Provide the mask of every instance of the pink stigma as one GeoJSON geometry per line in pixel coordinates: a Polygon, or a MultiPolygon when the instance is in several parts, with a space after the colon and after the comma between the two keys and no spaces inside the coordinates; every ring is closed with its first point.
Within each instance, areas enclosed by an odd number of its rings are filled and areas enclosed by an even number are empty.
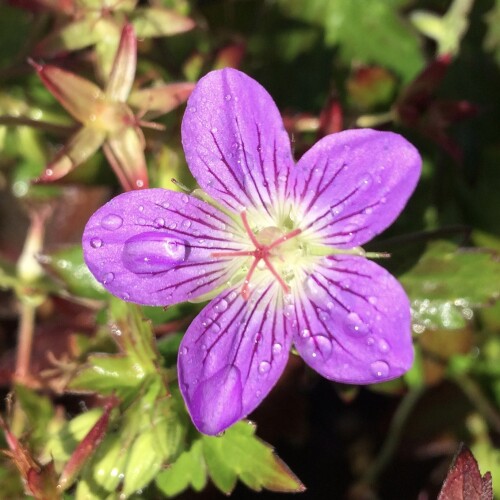
{"type": "Polygon", "coordinates": [[[242,297],[246,300],[250,297],[250,282],[258,263],[262,260],[286,293],[290,293],[290,288],[273,265],[270,259],[271,255],[271,250],[277,247],[301,233],[301,229],[296,229],[280,237],[271,243],[266,245],[259,242],[249,225],[246,212],[242,211],[241,216],[244,227],[255,249],[251,251],[225,251],[212,253],[212,257],[228,257],[251,256],[254,258],[246,276],[244,282],[241,292],[242,297]]]}

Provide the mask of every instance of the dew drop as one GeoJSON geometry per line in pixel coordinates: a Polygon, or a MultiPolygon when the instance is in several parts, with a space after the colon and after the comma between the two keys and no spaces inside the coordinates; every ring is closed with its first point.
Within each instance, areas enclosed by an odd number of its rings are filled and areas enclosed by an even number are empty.
{"type": "Polygon", "coordinates": [[[372,177],[370,174],[366,174],[360,181],[360,189],[363,190],[368,189],[371,185],[373,181],[372,177]]]}
{"type": "Polygon", "coordinates": [[[181,197],[182,202],[184,203],[188,203],[189,201],[189,196],[187,194],[183,194],[181,197]]]}
{"type": "Polygon", "coordinates": [[[381,379],[386,377],[389,375],[390,369],[389,364],[384,361],[378,361],[371,363],[370,368],[373,375],[381,379]]]}
{"type": "Polygon", "coordinates": [[[338,203],[331,208],[331,211],[334,216],[340,215],[343,211],[345,207],[343,203],[338,203]]]}
{"type": "Polygon", "coordinates": [[[107,214],[101,221],[101,226],[105,229],[111,231],[112,231],[116,230],[122,226],[123,222],[123,221],[122,217],[116,214],[107,214]]]}
{"type": "Polygon", "coordinates": [[[301,335],[302,338],[309,338],[311,333],[310,330],[306,329],[303,329],[300,335],[301,335]]]}
{"type": "Polygon", "coordinates": [[[94,248],[101,248],[103,244],[102,240],[99,238],[92,238],[90,242],[90,245],[94,248]]]}
{"type": "Polygon", "coordinates": [[[126,292],[122,294],[122,299],[126,301],[127,301],[131,298],[130,297],[129,293],[126,292]]]}
{"type": "Polygon", "coordinates": [[[369,207],[365,209],[364,212],[365,214],[369,215],[373,213],[373,208],[369,207]]]}
{"type": "Polygon", "coordinates": [[[172,222],[168,227],[173,230],[174,229],[178,226],[177,225],[175,222],[172,222]]]}
{"type": "Polygon", "coordinates": [[[159,228],[164,227],[165,223],[165,220],[162,218],[156,218],[154,222],[156,226],[157,227],[159,228]]]}
{"type": "Polygon", "coordinates": [[[369,346],[373,346],[375,342],[375,339],[372,337],[368,337],[366,342],[367,342],[368,347],[369,346]]]}
{"type": "Polygon", "coordinates": [[[372,296],[368,298],[368,302],[373,305],[376,305],[377,303],[377,298],[373,296],[372,296]]]}
{"type": "Polygon", "coordinates": [[[213,127],[211,130],[212,134],[213,132],[214,134],[218,132],[218,131],[217,127],[213,127]]]}
{"type": "Polygon", "coordinates": [[[320,334],[316,334],[311,336],[306,339],[306,351],[312,358],[316,358],[321,355],[325,360],[330,356],[332,349],[332,344],[329,338],[324,335],[320,334]]]}
{"type": "Polygon", "coordinates": [[[354,334],[361,335],[368,333],[368,327],[359,316],[356,312],[350,312],[347,317],[347,324],[350,332],[354,334]]]}
{"type": "Polygon", "coordinates": [[[380,339],[378,343],[378,348],[381,353],[385,353],[384,354],[389,352],[391,348],[387,341],[384,339],[380,339]]]}
{"type": "Polygon", "coordinates": [[[144,206],[140,205],[142,206],[139,206],[138,210],[141,212],[145,211],[144,210],[144,206]]]}
{"type": "Polygon", "coordinates": [[[281,353],[282,349],[282,345],[279,343],[274,343],[272,347],[272,353],[276,355],[281,353]]]}
{"type": "Polygon", "coordinates": [[[221,299],[215,306],[215,311],[220,313],[226,311],[228,307],[228,303],[225,299],[221,299]]]}
{"type": "Polygon", "coordinates": [[[138,224],[142,226],[146,225],[146,219],[145,219],[142,217],[141,216],[138,220],[138,224]]]}
{"type": "Polygon", "coordinates": [[[182,226],[187,229],[191,226],[191,221],[186,219],[182,222],[182,226]]]}
{"type": "Polygon", "coordinates": [[[186,260],[189,252],[189,248],[185,242],[167,233],[146,232],[134,236],[126,241],[123,248],[122,259],[124,266],[130,271],[137,274],[150,273],[155,273],[169,270],[176,265],[186,260]]]}
{"type": "Polygon", "coordinates": [[[189,108],[189,111],[193,113],[195,113],[197,111],[196,107],[193,106],[189,108]]]}
{"type": "Polygon", "coordinates": [[[162,204],[163,208],[168,209],[170,207],[170,203],[169,202],[165,202],[162,204]]]}
{"type": "Polygon", "coordinates": [[[271,365],[268,361],[261,361],[258,368],[259,373],[263,375],[268,373],[270,371],[271,365]]]}
{"type": "Polygon", "coordinates": [[[183,354],[184,356],[188,354],[188,349],[187,347],[183,347],[180,352],[182,356],[183,354]]]}
{"type": "Polygon", "coordinates": [[[228,101],[230,101],[232,97],[230,96],[232,95],[228,94],[225,96],[225,100],[228,101]]]}
{"type": "Polygon", "coordinates": [[[255,334],[254,340],[255,344],[258,344],[262,339],[262,334],[260,333],[256,333],[256,336],[255,334]]]}
{"type": "Polygon", "coordinates": [[[108,284],[112,282],[116,276],[111,272],[104,274],[102,281],[103,284],[108,284]]]}

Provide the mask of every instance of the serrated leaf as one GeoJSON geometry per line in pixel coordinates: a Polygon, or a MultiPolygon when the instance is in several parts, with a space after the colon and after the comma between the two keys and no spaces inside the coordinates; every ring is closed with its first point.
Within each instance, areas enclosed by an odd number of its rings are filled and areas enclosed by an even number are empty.
{"type": "Polygon", "coordinates": [[[264,488],[272,491],[289,492],[299,492],[305,489],[299,480],[277,456],[269,445],[255,436],[255,426],[249,422],[240,422],[229,428],[222,437],[202,436],[204,454],[209,472],[216,485],[226,494],[231,493],[234,483],[230,489],[223,489],[231,484],[231,472],[237,476],[250,488],[256,491],[260,491],[264,488]]]}
{"type": "Polygon", "coordinates": [[[481,476],[477,462],[469,449],[462,445],[454,459],[437,500],[493,500],[492,483],[491,475],[488,471],[484,476],[481,476]]]}
{"type": "Polygon", "coordinates": [[[299,492],[305,489],[299,480],[277,456],[269,445],[255,436],[255,426],[250,422],[242,421],[229,428],[222,436],[216,437],[202,435],[200,439],[196,440],[189,451],[182,453],[169,469],[159,474],[156,480],[157,485],[167,496],[174,496],[190,486],[198,492],[205,486],[207,472],[217,488],[226,494],[230,494],[233,490],[238,479],[255,491],[260,491],[265,488],[272,491],[289,492],[299,492]]]}
{"type": "Polygon", "coordinates": [[[474,308],[483,307],[489,304],[500,296],[500,263],[498,255],[491,251],[483,251],[479,249],[461,249],[449,242],[441,241],[430,244],[427,250],[413,269],[399,278],[410,298],[414,323],[420,328],[459,329],[464,327],[467,320],[471,318],[474,308]]]}
{"type": "Polygon", "coordinates": [[[420,50],[418,37],[405,24],[399,15],[397,9],[404,2],[396,0],[311,0],[304,2],[300,0],[279,0],[285,13],[294,17],[314,23],[323,27],[325,31],[325,40],[328,45],[339,45],[342,58],[349,63],[353,60],[359,60],[365,63],[375,63],[392,69],[408,80],[418,72],[424,65],[424,60],[420,50]]]}
{"type": "Polygon", "coordinates": [[[172,497],[191,487],[196,491],[200,491],[206,486],[207,478],[206,465],[204,460],[201,440],[196,440],[189,450],[182,453],[174,463],[167,469],[157,475],[155,483],[158,488],[168,497],[172,497]]]}

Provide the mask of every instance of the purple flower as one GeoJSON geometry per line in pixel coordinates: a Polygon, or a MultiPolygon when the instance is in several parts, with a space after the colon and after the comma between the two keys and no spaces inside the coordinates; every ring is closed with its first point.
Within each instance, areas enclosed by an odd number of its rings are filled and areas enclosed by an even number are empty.
{"type": "Polygon", "coordinates": [[[95,276],[112,293],[132,303],[164,306],[188,300],[212,300],[192,322],[180,346],[178,366],[180,388],[196,428],[207,434],[217,434],[252,411],[270,391],[284,370],[292,344],[305,361],[326,379],[361,385],[399,377],[410,367],[413,358],[409,302],[401,286],[387,271],[370,261],[359,247],[391,224],[401,211],[417,183],[422,162],[415,148],[399,135],[371,130],[351,130],[324,137],[294,165],[288,136],[274,102],[264,88],[244,74],[230,68],[212,72],[199,81],[188,102],[182,125],[183,144],[190,170],[203,190],[198,196],[158,189],[128,192],[116,197],[95,213],[87,224],[83,241],[86,262],[95,276]]]}

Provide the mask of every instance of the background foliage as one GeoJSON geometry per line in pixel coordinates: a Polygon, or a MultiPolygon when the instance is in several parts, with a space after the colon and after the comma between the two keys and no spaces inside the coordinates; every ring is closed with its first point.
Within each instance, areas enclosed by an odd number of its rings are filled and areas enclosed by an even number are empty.
{"type": "MultiPolygon", "coordinates": [[[[500,1],[446,0],[129,0],[11,0],[0,4],[0,370],[5,455],[0,465],[0,490],[6,499],[23,498],[26,491],[37,498],[220,498],[236,489],[237,498],[253,498],[256,490],[301,491],[304,498],[435,498],[460,441],[470,446],[482,473],[492,471],[494,493],[500,498],[500,265],[499,195],[500,189],[500,1]],[[79,240],[84,225],[91,213],[124,187],[123,175],[149,180],[149,185],[179,190],[172,177],[194,189],[180,145],[179,126],[190,85],[172,86],[173,82],[194,82],[209,70],[229,65],[240,68],[262,83],[276,100],[293,140],[297,158],[323,135],[347,128],[369,126],[398,131],[419,147],[425,163],[418,189],[396,224],[370,244],[370,250],[389,251],[393,258],[383,262],[400,280],[411,298],[416,359],[413,369],[400,380],[363,388],[341,386],[321,379],[293,355],[282,379],[263,405],[250,417],[257,425],[241,421],[219,437],[200,436],[191,425],[176,386],[175,360],[180,338],[201,305],[185,303],[165,310],[129,305],[109,296],[85,269],[79,240]],[[83,90],[97,86],[107,92],[102,109],[116,110],[116,95],[125,93],[126,116],[135,116],[121,143],[107,141],[102,152],[88,147],[97,130],[115,131],[118,112],[92,118],[83,90]],[[49,91],[53,68],[61,68],[93,83],[77,85],[69,97],[49,91]],[[138,35],[136,70],[134,45],[119,44],[123,27],[128,21],[138,35]],[[111,92],[112,68],[117,59],[122,83],[111,92]],[[57,182],[50,182],[47,166],[62,174],[57,182]],[[87,132],[80,142],[73,139],[80,123],[87,132]]],[[[463,465],[461,454],[446,485],[453,494],[457,478],[480,473],[463,465]]]]}

